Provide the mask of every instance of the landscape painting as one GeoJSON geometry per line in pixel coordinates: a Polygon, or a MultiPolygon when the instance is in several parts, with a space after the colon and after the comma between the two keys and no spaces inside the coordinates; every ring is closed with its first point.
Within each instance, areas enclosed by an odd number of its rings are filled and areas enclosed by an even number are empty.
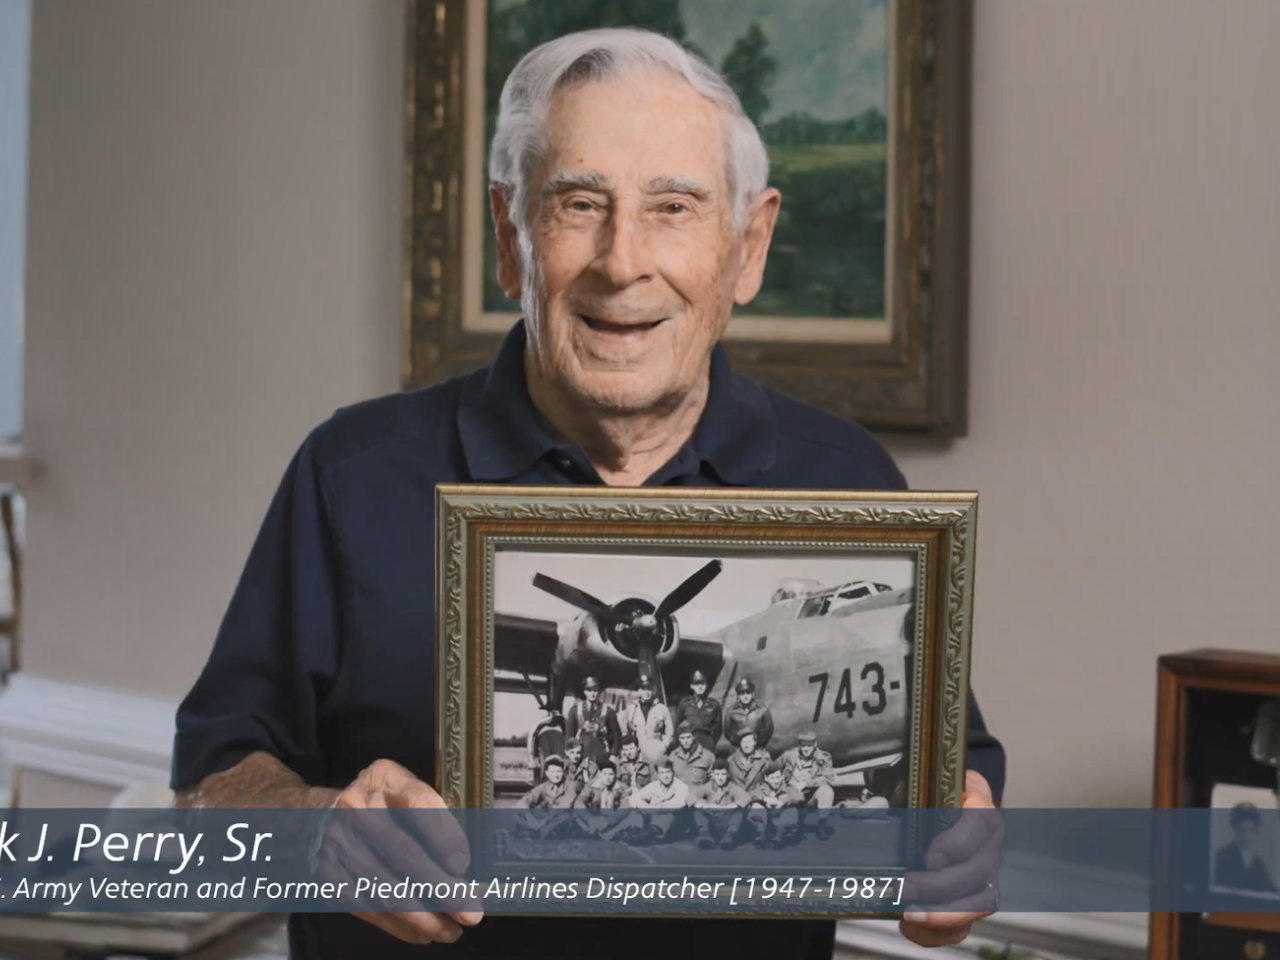
{"type": "MultiPolygon", "coordinates": [[[[890,6],[887,0],[486,0],[476,0],[484,6],[484,149],[473,154],[473,192],[482,188],[502,84],[521,56],[539,44],[569,32],[600,27],[635,26],[662,32],[717,68],[738,94],[746,112],[760,130],[770,156],[771,184],[782,192],[783,203],[761,291],[751,304],[737,308],[731,337],[812,341],[888,340],[886,252],[888,245],[890,6]]],[[[492,230],[484,223],[475,242],[483,244],[483,266],[471,275],[482,287],[479,329],[504,328],[514,321],[519,305],[505,297],[496,281],[496,252],[492,230]]]]}
{"type": "Polygon", "coordinates": [[[762,135],[782,204],[760,291],[750,304],[736,307],[723,339],[734,368],[769,387],[875,429],[961,437],[967,429],[968,258],[973,0],[407,0],[402,385],[411,390],[487,365],[519,315],[519,305],[498,288],[486,162],[502,86],[519,59],[540,43],[583,29],[630,26],[664,33],[722,73],[762,135]]]}

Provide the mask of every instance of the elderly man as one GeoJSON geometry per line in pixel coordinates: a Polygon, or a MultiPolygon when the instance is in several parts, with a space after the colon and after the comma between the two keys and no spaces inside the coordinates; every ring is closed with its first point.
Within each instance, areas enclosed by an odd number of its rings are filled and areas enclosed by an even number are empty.
{"type": "MultiPolygon", "coordinates": [[[[267,514],[204,671],[179,710],[172,781],[182,804],[241,807],[435,807],[436,704],[434,487],[443,482],[851,489],[903,488],[906,482],[884,449],[862,428],[763,388],[731,370],[720,340],[735,304],[747,304],[758,292],[781,196],[768,186],[765,148],[733,92],[712,69],[666,38],[640,31],[599,31],[566,36],[533,50],[515,67],[502,92],[489,167],[501,286],[524,310],[489,367],[427,389],[378,399],[340,411],[308,437],[292,461],[267,514]]],[[[506,957],[597,955],[602,942],[633,956],[689,956],[710,948],[739,957],[831,957],[835,927],[828,921],[618,919],[417,914],[294,915],[289,932],[293,958],[417,957],[415,943],[444,942],[456,956],[506,957]]],[[[902,929],[919,943],[954,943],[989,904],[984,895],[999,831],[978,828],[945,832],[947,869],[921,890],[925,903],[960,903],[951,913],[909,914],[902,929]]],[[[1003,755],[971,703],[966,804],[991,808],[1003,784],[1003,755]]]]}

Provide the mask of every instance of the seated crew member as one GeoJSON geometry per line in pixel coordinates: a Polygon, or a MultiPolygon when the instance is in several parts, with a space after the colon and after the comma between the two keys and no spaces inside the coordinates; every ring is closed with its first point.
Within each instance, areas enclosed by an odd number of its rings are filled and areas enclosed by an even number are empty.
{"type": "Polygon", "coordinates": [[[722,849],[731,850],[738,846],[743,831],[747,824],[745,812],[751,801],[751,795],[730,780],[728,761],[718,758],[713,764],[708,782],[690,790],[689,804],[695,811],[695,820],[699,834],[698,845],[705,849],[712,849],[718,844],[722,849]]]}
{"type": "Polygon", "coordinates": [[[596,763],[585,756],[582,743],[575,738],[566,740],[565,749],[565,766],[566,778],[573,782],[579,791],[593,782],[599,769],[596,763]]]}
{"type": "Polygon", "coordinates": [[[628,734],[622,738],[621,756],[616,765],[618,772],[618,782],[625,790],[624,805],[629,805],[629,798],[634,792],[647,785],[653,778],[652,766],[640,756],[639,746],[635,737],[628,734]]]}
{"type": "Polygon", "coordinates": [[[734,704],[729,710],[725,725],[725,737],[736,748],[743,734],[749,730],[756,734],[758,747],[766,749],[774,731],[771,711],[767,707],[755,700],[755,684],[748,678],[744,677],[738,681],[735,689],[737,696],[734,704]]]}
{"type": "Polygon", "coordinates": [[[767,751],[757,746],[757,737],[754,731],[745,731],[738,742],[738,748],[727,759],[731,780],[740,787],[750,793],[763,779],[765,769],[772,759],[767,751]]]}
{"type": "Polygon", "coordinates": [[[669,756],[674,768],[676,777],[691,788],[707,782],[715,757],[711,750],[696,741],[693,726],[689,721],[685,721],[679,729],[676,744],[670,752],[669,756]]]}
{"type": "Polygon", "coordinates": [[[718,700],[707,695],[707,679],[701,670],[695,670],[690,676],[690,686],[692,693],[682,698],[672,716],[678,732],[684,722],[691,724],[695,739],[704,747],[714,754],[722,733],[723,723],[721,706],[718,700]]]}
{"type": "Polygon", "coordinates": [[[827,820],[834,802],[834,790],[832,782],[832,759],[829,753],[818,748],[816,733],[807,729],[798,735],[798,745],[784,752],[779,759],[784,773],[784,784],[802,795],[804,803],[818,809],[817,835],[824,840],[830,837],[832,832],[827,820]]]}
{"type": "Polygon", "coordinates": [[[544,838],[564,833],[571,824],[571,818],[547,812],[568,810],[573,807],[578,791],[573,780],[566,775],[565,761],[561,758],[552,754],[544,763],[545,780],[535,786],[517,801],[517,806],[529,812],[517,815],[514,823],[518,831],[544,838]]]}
{"type": "MultiPolygon", "coordinates": [[[[346,408],[313,431],[291,460],[254,545],[204,671],[178,710],[172,781],[179,805],[257,808],[439,807],[443,802],[430,785],[436,774],[437,707],[435,486],[449,481],[539,485],[593,484],[781,489],[904,489],[905,479],[873,435],[847,421],[781,395],[734,371],[720,341],[735,305],[749,303],[759,290],[781,196],[767,184],[768,158],[761,137],[730,87],[711,68],[666,37],[643,31],[595,31],[564,35],[531,51],[511,70],[498,105],[488,168],[500,288],[524,307],[490,366],[418,391],[399,393],[346,408]]],[[[448,943],[457,957],[521,959],[555,948],[560,956],[592,955],[606,942],[636,957],[680,956],[700,942],[737,957],[831,958],[835,927],[829,919],[735,921],[480,916],[416,912],[349,915],[311,912],[290,917],[290,955],[296,960],[417,958],[421,943],[448,943]]],[[[965,908],[905,919],[902,932],[917,943],[954,943],[989,906],[978,905],[987,878],[955,870],[936,885],[965,908]]],[[[971,699],[964,805],[994,807],[1004,783],[1004,755],[971,699]]],[[[991,840],[952,832],[950,857],[985,864],[991,840]]]]}
{"type": "Polygon", "coordinates": [[[653,842],[658,842],[672,837],[682,825],[681,811],[688,805],[689,789],[687,785],[676,778],[672,761],[664,756],[655,763],[656,779],[630,797],[632,808],[645,811],[658,811],[646,814],[645,820],[649,838],[653,842]]]}
{"type": "Polygon", "coordinates": [[[785,784],[782,765],[776,761],[772,761],[765,767],[763,779],[751,792],[752,805],[749,815],[757,835],[756,846],[783,847],[798,840],[800,824],[797,807],[804,802],[802,795],[785,784]]]}
{"type": "Polygon", "coordinates": [[[607,759],[599,768],[597,778],[580,791],[572,806],[580,812],[575,817],[582,832],[590,836],[597,836],[610,827],[620,823],[619,815],[608,813],[621,809],[626,795],[623,787],[618,783],[616,765],[607,759]]]}

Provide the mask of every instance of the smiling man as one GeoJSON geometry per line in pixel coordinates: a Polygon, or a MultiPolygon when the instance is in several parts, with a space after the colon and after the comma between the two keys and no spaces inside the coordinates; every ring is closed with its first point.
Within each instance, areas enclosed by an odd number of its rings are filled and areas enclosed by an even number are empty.
{"type": "MultiPolygon", "coordinates": [[[[862,428],[770,391],[733,371],[719,346],[734,305],[748,303],[758,292],[781,196],[768,186],[765,146],[731,90],[712,69],[669,40],[641,31],[600,31],[566,36],[530,52],[506,81],[491,156],[491,198],[498,243],[500,283],[524,311],[490,367],[422,391],[386,397],[341,411],[314,431],[295,456],[267,515],[204,671],[179,711],[172,782],[182,804],[253,807],[439,807],[442,801],[428,783],[435,769],[434,489],[441,482],[855,489],[901,489],[906,482],[882,447],[862,428]]],[[[831,957],[835,925],[829,921],[513,918],[428,914],[310,915],[290,919],[293,958],[418,957],[422,942],[453,955],[496,958],[597,956],[607,943],[613,956],[831,957]]],[[[929,860],[940,867],[920,888],[932,902],[956,903],[948,913],[909,914],[902,931],[920,944],[955,943],[992,902],[986,884],[998,856],[998,833],[978,819],[949,831],[929,860]]],[[[965,805],[989,809],[1003,788],[1004,758],[972,701],[965,805]]]]}

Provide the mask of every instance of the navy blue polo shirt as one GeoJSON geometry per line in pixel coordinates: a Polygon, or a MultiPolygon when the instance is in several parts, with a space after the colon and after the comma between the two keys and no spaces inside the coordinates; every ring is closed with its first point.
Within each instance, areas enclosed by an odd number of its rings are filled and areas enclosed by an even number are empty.
{"type": "MultiPolygon", "coordinates": [[[[171,786],[188,787],[260,750],[275,755],[311,785],[344,787],[378,758],[395,760],[429,783],[435,772],[435,488],[438,483],[475,481],[546,485],[603,483],[580,447],[557,445],[542,427],[527,393],[523,361],[526,334],[522,322],[505,338],[492,366],[423,390],[383,397],[341,410],[309,436],[293,458],[266,515],[203,672],[178,711],[171,786]]],[[[906,481],[887,453],[867,430],[765,388],[731,369],[721,347],[712,354],[709,401],[691,440],[645,484],[709,487],[903,489],[906,481]]],[[[510,957],[606,955],[681,956],[708,951],[743,957],[831,957],[834,925],[828,921],[489,918],[444,950],[458,956],[510,957]]],[[[290,920],[294,958],[410,957],[424,949],[403,944],[362,921],[340,914],[306,914],[290,920]]],[[[1004,783],[1004,753],[970,700],[969,765],[984,775],[999,798],[1004,783]]]]}

